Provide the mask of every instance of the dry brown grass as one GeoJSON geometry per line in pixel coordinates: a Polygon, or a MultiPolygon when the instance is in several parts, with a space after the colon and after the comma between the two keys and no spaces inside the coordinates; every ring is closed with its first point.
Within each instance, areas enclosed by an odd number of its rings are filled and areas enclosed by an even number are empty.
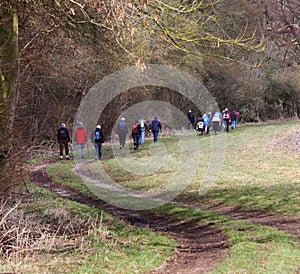
{"type": "Polygon", "coordinates": [[[24,260],[30,258],[36,260],[41,255],[45,257],[67,254],[73,251],[83,252],[87,252],[86,246],[91,236],[105,239],[108,234],[102,224],[102,215],[100,220],[91,219],[85,219],[78,216],[71,216],[68,211],[62,208],[54,209],[48,209],[45,213],[47,220],[42,223],[39,217],[33,214],[27,214],[24,210],[20,209],[20,202],[16,203],[12,206],[6,202],[1,204],[0,209],[0,260],[11,264],[18,265],[24,260]]]}

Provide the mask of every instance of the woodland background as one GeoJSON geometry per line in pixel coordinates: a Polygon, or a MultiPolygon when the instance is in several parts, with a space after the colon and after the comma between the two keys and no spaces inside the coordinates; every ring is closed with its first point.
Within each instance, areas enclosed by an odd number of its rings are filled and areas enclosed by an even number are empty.
{"type": "MultiPolygon", "coordinates": [[[[0,105],[0,130],[1,172],[0,187],[4,196],[20,181],[23,163],[33,151],[52,147],[56,140],[56,131],[62,121],[71,129],[78,106],[91,87],[107,75],[134,63],[141,68],[148,64],[168,64],[185,71],[200,79],[216,99],[221,110],[226,107],[239,109],[241,116],[241,122],[259,122],[268,120],[300,118],[300,4],[298,0],[217,0],[145,1],[123,0],[119,1],[55,0],[2,0],[0,4],[0,74],[1,84],[0,105]]],[[[194,105],[174,92],[152,87],[147,87],[128,91],[112,101],[101,120],[106,133],[120,114],[130,106],[138,102],[150,99],[157,99],[171,102],[185,112],[194,105]]]]}

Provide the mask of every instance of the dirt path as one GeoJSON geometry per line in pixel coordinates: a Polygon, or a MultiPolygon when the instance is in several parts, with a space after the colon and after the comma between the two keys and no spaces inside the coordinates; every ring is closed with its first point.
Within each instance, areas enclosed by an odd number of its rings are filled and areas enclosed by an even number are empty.
{"type": "MultiPolygon", "coordinates": [[[[179,244],[175,255],[164,263],[160,268],[153,272],[154,274],[177,273],[208,273],[212,270],[226,257],[229,246],[228,240],[225,234],[211,226],[200,226],[198,223],[186,221],[186,222],[173,219],[169,219],[148,214],[146,215],[139,211],[134,211],[117,208],[100,200],[101,199],[87,197],[74,191],[68,187],[57,183],[49,176],[45,170],[48,164],[44,164],[37,167],[31,171],[30,176],[32,181],[39,186],[48,189],[62,197],[109,212],[109,213],[125,220],[136,226],[145,227],[171,235],[179,244]]],[[[300,220],[292,220],[282,217],[255,211],[243,211],[234,207],[228,207],[220,206],[212,208],[201,208],[204,210],[216,213],[234,219],[273,227],[282,230],[287,233],[297,236],[300,240],[300,220]]]]}
{"type": "Polygon", "coordinates": [[[232,207],[227,207],[221,206],[216,208],[206,209],[211,212],[228,217],[232,219],[268,226],[281,230],[288,234],[294,235],[298,239],[300,240],[300,219],[290,219],[290,218],[272,214],[260,211],[244,211],[238,208],[232,207]]]}
{"type": "Polygon", "coordinates": [[[57,183],[49,176],[45,170],[46,165],[42,165],[31,172],[30,175],[32,182],[39,186],[50,190],[61,197],[103,210],[128,222],[139,227],[145,227],[168,234],[172,237],[179,243],[175,255],[164,263],[161,267],[151,273],[160,274],[183,273],[187,274],[196,273],[208,273],[214,269],[226,256],[226,252],[229,246],[226,235],[220,231],[210,226],[201,226],[194,222],[186,222],[149,215],[145,216],[141,212],[121,209],[108,204],[99,199],[95,198],[87,197],[74,191],[68,187],[57,183]]]}

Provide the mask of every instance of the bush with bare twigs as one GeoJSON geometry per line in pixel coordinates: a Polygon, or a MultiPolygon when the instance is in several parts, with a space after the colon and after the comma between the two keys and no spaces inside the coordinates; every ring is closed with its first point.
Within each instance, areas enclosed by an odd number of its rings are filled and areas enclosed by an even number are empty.
{"type": "Polygon", "coordinates": [[[88,220],[77,216],[71,216],[67,210],[63,209],[50,209],[45,212],[46,223],[34,214],[28,214],[23,210],[19,208],[19,202],[12,207],[10,207],[4,202],[0,208],[0,259],[16,263],[21,261],[26,258],[37,256],[41,254],[45,255],[70,253],[75,250],[79,252],[83,250],[91,239],[97,238],[104,241],[107,237],[108,233],[102,223],[102,216],[98,219],[91,216],[88,220]]]}

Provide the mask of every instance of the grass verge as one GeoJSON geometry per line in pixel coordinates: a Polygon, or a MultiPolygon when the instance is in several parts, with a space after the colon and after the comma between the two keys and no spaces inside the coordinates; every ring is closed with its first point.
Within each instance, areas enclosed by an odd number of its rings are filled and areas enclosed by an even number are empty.
{"type": "Polygon", "coordinates": [[[175,243],[167,236],[145,229],[136,228],[102,211],[61,198],[47,191],[29,184],[30,193],[24,201],[1,221],[1,244],[3,256],[0,265],[0,273],[136,273],[147,272],[159,266],[174,251],[175,243]]]}

